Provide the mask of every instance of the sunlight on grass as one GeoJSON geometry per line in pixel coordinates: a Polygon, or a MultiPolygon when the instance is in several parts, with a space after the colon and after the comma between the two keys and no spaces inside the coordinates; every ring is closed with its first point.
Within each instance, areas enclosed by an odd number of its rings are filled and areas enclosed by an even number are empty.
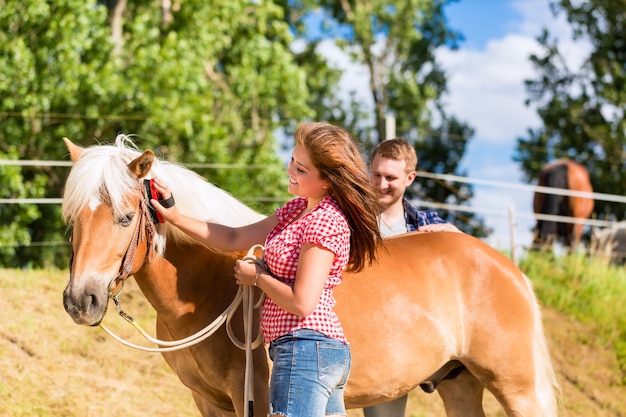
{"type": "MultiPolygon", "coordinates": [[[[97,328],[76,325],[62,308],[62,293],[68,279],[68,270],[33,271],[0,269],[0,309],[6,318],[0,322],[0,400],[2,417],[59,416],[72,417],[127,416],[200,416],[189,391],[166,364],[161,355],[137,351],[121,345],[97,328]]],[[[625,281],[626,273],[621,269],[590,261],[584,258],[551,258],[543,254],[529,254],[522,262],[521,268],[531,278],[542,304],[561,310],[583,322],[592,324],[596,330],[584,341],[583,332],[574,336],[580,339],[574,343],[596,345],[596,335],[608,346],[614,347],[623,364],[626,353],[624,345],[626,324],[625,281]]],[[[148,333],[154,334],[154,312],[133,281],[129,281],[123,296],[123,309],[134,317],[148,333]]],[[[446,415],[438,394],[427,394],[416,388],[409,396],[407,417],[434,417],[446,415]]],[[[116,314],[115,307],[111,304],[105,321],[108,326],[122,337],[138,344],[147,344],[133,328],[116,314]]],[[[491,417],[503,417],[501,409],[491,394],[485,393],[485,413],[491,417]]],[[[572,408],[563,416],[600,415],[575,411],[585,403],[576,397],[568,399],[566,406],[572,408]]],[[[350,417],[362,417],[364,413],[360,409],[347,411],[350,417]]],[[[572,376],[579,378],[581,374],[574,372],[572,376]]],[[[612,404],[609,399],[601,404],[612,404]]],[[[611,373],[616,367],[612,361],[611,373]]]]}
{"type": "MultiPolygon", "coordinates": [[[[62,293],[68,279],[67,271],[0,270],[0,292],[8,296],[0,297],[0,309],[6,318],[0,322],[0,416],[22,417],[41,416],[91,417],[100,416],[170,416],[174,415],[199,416],[189,391],[169,368],[161,355],[137,351],[121,345],[104,334],[101,329],[75,325],[62,306],[62,293]]],[[[149,330],[154,328],[154,312],[136,287],[130,282],[126,289],[128,308],[141,317],[142,326],[149,330]]],[[[121,332],[128,331],[129,325],[116,316],[114,307],[110,307],[108,320],[121,332]]]]}
{"type": "Polygon", "coordinates": [[[623,298],[626,293],[626,269],[622,266],[614,266],[599,258],[592,258],[579,254],[558,257],[546,252],[530,252],[520,263],[520,267],[534,283],[536,294],[542,303],[553,307],[573,317],[582,322],[596,327],[598,340],[603,344],[612,345],[620,362],[623,381],[626,385],[626,303],[623,298]]]}

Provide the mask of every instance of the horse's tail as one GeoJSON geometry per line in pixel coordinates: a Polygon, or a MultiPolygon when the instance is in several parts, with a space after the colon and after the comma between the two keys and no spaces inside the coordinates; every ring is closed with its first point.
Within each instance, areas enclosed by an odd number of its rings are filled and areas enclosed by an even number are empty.
{"type": "MultiPolygon", "coordinates": [[[[568,168],[567,164],[559,163],[540,173],[539,181],[538,185],[555,188],[568,189],[568,168]]],[[[543,195],[542,206],[539,211],[544,214],[555,215],[569,215],[569,202],[567,196],[549,193],[543,195]]],[[[556,239],[559,234],[565,235],[565,232],[559,230],[560,223],[552,221],[539,221],[537,233],[540,240],[546,243],[550,237],[556,239]]]]}
{"type": "Polygon", "coordinates": [[[543,329],[542,318],[540,308],[533,289],[532,283],[529,278],[525,276],[525,280],[529,290],[533,305],[534,327],[533,343],[534,351],[535,387],[537,395],[541,408],[541,415],[545,417],[557,417],[558,403],[557,399],[561,391],[551,361],[547,343],[543,329]]]}

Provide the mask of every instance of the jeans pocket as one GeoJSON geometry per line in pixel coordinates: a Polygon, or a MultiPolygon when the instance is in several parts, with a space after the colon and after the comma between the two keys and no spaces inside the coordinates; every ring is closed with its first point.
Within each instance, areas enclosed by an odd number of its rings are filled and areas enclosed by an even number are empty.
{"type": "Polygon", "coordinates": [[[346,384],[350,369],[350,357],[349,346],[339,342],[335,342],[317,341],[318,359],[318,378],[331,390],[335,388],[346,384]]]}

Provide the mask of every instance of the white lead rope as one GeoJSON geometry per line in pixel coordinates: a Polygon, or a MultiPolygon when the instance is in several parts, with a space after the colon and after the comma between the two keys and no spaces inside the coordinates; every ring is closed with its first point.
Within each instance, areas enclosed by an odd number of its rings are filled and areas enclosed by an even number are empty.
{"type": "MultiPolygon", "coordinates": [[[[253,309],[260,308],[263,297],[253,306],[253,287],[240,285],[234,299],[224,312],[219,315],[214,321],[194,334],[183,339],[172,341],[168,341],[157,339],[151,336],[138,325],[131,316],[122,311],[119,299],[119,294],[109,296],[114,300],[119,315],[123,318],[139,331],[148,341],[163,347],[147,347],[134,344],[125,340],[118,336],[102,324],[100,326],[104,331],[119,342],[129,347],[144,351],[157,353],[174,351],[192,346],[210,337],[222,324],[226,323],[226,329],[230,339],[237,347],[243,350],[245,349],[245,342],[240,341],[234,334],[232,329],[231,320],[240,304],[244,301],[244,324],[245,328],[252,330],[251,321],[253,309]],[[249,321],[246,317],[250,317],[249,321]]],[[[258,249],[263,250],[263,246],[259,245],[255,245],[249,250],[247,255],[242,259],[264,266],[262,259],[255,257],[254,252],[258,249]]],[[[259,346],[262,340],[260,331],[256,340],[252,343],[253,349],[259,346]]]]}
{"type": "MultiPolygon", "coordinates": [[[[253,350],[262,343],[262,333],[258,331],[256,340],[252,341],[253,309],[261,307],[264,297],[262,294],[257,305],[254,305],[254,300],[253,287],[247,285],[243,290],[243,310],[244,314],[243,318],[245,335],[244,334],[245,343],[241,343],[234,334],[230,322],[232,315],[228,315],[226,329],[230,339],[235,345],[241,349],[245,349],[246,364],[245,368],[244,385],[244,417],[253,417],[254,413],[254,378],[253,355],[253,350]]],[[[255,245],[249,250],[247,255],[242,259],[251,263],[256,263],[265,268],[263,257],[260,259],[253,254],[258,249],[264,251],[263,245],[255,245]]],[[[258,278],[258,273],[254,284],[258,278]]]]}
{"type": "MultiPolygon", "coordinates": [[[[215,333],[219,329],[221,325],[228,321],[242,301],[244,292],[250,291],[250,288],[239,287],[236,295],[234,299],[224,312],[219,315],[214,321],[196,333],[183,339],[172,341],[168,341],[157,339],[151,336],[146,332],[136,323],[132,317],[127,314],[118,307],[118,313],[148,340],[148,341],[163,347],[149,347],[138,345],[123,339],[108,328],[102,324],[100,326],[106,333],[125,346],[148,352],[160,353],[174,351],[190,347],[203,341],[215,333]]],[[[233,342],[236,346],[241,348],[242,343],[238,340],[233,342]]],[[[227,331],[229,338],[233,331],[227,327],[227,331]]],[[[116,306],[119,306],[119,301],[116,301],[116,306]]]]}
{"type": "MultiPolygon", "coordinates": [[[[144,351],[160,353],[174,351],[189,347],[202,342],[216,332],[222,324],[226,323],[226,330],[229,337],[235,346],[245,351],[246,364],[245,371],[244,400],[244,417],[252,417],[254,408],[253,351],[263,343],[262,335],[259,328],[256,339],[252,341],[253,313],[254,309],[260,308],[264,298],[263,294],[255,305],[254,302],[254,288],[250,286],[239,286],[238,290],[233,301],[213,322],[194,334],[182,339],[174,341],[166,341],[154,338],[142,329],[133,319],[120,308],[119,293],[108,295],[115,301],[117,312],[149,341],[160,346],[158,347],[147,347],[135,344],[123,339],[102,324],[99,325],[106,333],[125,346],[144,351]],[[243,304],[244,342],[240,341],[235,335],[232,328],[231,320],[240,304],[243,304]]],[[[264,250],[263,245],[254,245],[243,259],[248,262],[256,263],[264,267],[263,258],[257,258],[254,254],[256,250],[264,250]]]]}

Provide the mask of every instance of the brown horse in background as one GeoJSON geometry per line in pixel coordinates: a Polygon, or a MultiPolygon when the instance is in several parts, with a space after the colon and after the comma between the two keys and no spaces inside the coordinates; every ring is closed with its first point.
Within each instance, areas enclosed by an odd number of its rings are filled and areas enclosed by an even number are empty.
{"type": "MultiPolygon", "coordinates": [[[[478,239],[463,233],[411,233],[387,239],[377,263],[356,274],[345,274],[342,284],[335,289],[336,309],[350,344],[353,361],[345,396],[347,408],[360,408],[398,398],[419,386],[428,391],[438,391],[449,417],[485,417],[482,401],[485,388],[494,394],[508,417],[553,417],[557,416],[556,381],[544,334],[540,310],[529,279],[504,255],[478,239]]],[[[155,159],[152,151],[139,152],[125,135],[118,136],[115,144],[82,148],[66,140],[74,164],[66,182],[63,203],[63,217],[72,227],[72,258],[69,281],[63,295],[64,308],[77,324],[99,326],[107,311],[112,283],[131,275],[156,312],[156,334],[160,340],[179,340],[193,334],[226,310],[238,289],[233,276],[234,262],[244,254],[214,250],[199,244],[168,224],[155,224],[148,213],[143,179],[157,176],[167,182],[175,197],[180,211],[191,216],[234,226],[256,221],[262,216],[184,167],[155,159]]],[[[223,326],[208,339],[186,349],[162,353],[165,360],[191,392],[201,415],[208,417],[240,417],[245,415],[244,389],[245,353],[232,343],[223,326]]],[[[264,345],[254,349],[254,415],[261,417],[268,413],[268,360],[264,345]]],[[[233,316],[233,328],[242,333],[243,313],[233,316]]],[[[258,327],[258,312],[253,319],[258,327]]]]}
{"type": "MultiPolygon", "coordinates": [[[[574,191],[593,192],[588,171],[583,165],[568,159],[559,159],[544,165],[539,174],[538,185],[574,191]]],[[[594,207],[594,198],[586,197],[570,196],[546,193],[537,191],[534,196],[533,207],[535,213],[586,219],[590,217],[594,207]]],[[[567,246],[573,251],[580,242],[583,229],[583,223],[568,223],[538,219],[535,228],[533,246],[538,248],[544,245],[559,242],[567,246]]]]}

